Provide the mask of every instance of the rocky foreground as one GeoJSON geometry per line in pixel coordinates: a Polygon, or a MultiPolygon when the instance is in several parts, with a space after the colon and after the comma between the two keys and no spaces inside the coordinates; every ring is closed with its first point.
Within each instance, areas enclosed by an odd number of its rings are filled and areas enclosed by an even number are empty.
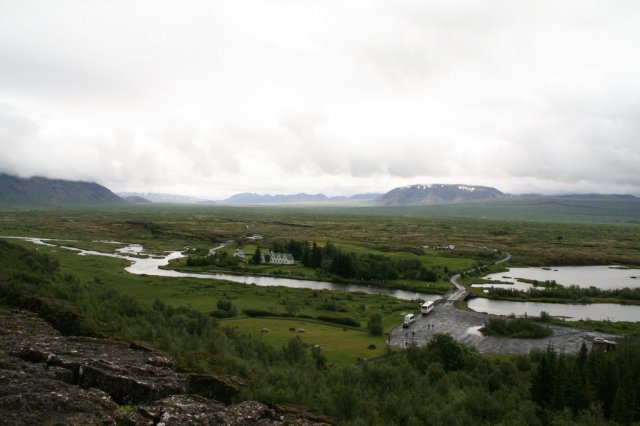
{"type": "Polygon", "coordinates": [[[239,379],[225,376],[199,375],[179,370],[173,359],[157,350],[132,343],[113,340],[83,337],[63,336],[37,315],[26,311],[0,312],[0,424],[64,424],[77,425],[100,424],[145,425],[174,425],[191,424],[214,425],[309,425],[322,424],[322,419],[253,401],[246,401],[230,405],[225,404],[234,400],[243,384],[239,379]]]}

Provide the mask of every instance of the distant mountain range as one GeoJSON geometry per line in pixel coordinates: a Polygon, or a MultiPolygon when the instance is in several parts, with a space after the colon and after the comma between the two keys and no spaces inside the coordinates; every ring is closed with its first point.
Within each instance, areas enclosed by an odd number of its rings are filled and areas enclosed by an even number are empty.
{"type": "Polygon", "coordinates": [[[22,178],[6,174],[0,174],[0,204],[43,205],[82,204],[105,203],[114,203],[123,202],[122,199],[105,187],[93,182],[87,182],[50,179],[40,177],[22,178]]]}
{"type": "Polygon", "coordinates": [[[271,195],[267,194],[263,195],[254,193],[240,193],[221,201],[222,204],[270,204],[293,203],[312,203],[335,202],[362,201],[372,201],[381,195],[377,193],[358,194],[350,196],[344,196],[328,197],[323,194],[312,194],[302,193],[287,195],[281,194],[271,195]]]}
{"type": "Polygon", "coordinates": [[[567,194],[552,196],[546,196],[548,197],[563,198],[567,199],[586,200],[635,200],[638,198],[629,194],[600,194],[591,193],[587,194],[567,194]]]}
{"type": "Polygon", "coordinates": [[[509,200],[541,199],[550,202],[557,200],[591,200],[596,201],[609,200],[622,201],[639,199],[630,194],[571,194],[546,196],[538,194],[530,194],[514,196],[505,194],[495,188],[475,185],[447,184],[412,185],[392,189],[386,193],[368,193],[345,196],[329,197],[321,193],[275,194],[239,193],[221,201],[214,201],[201,198],[170,194],[124,192],[117,195],[105,187],[93,182],[83,182],[32,177],[27,179],[0,173],[0,204],[12,204],[29,205],[33,204],[52,205],[126,202],[140,204],[152,202],[161,203],[244,205],[259,204],[303,204],[357,206],[416,206],[509,200]]]}
{"type": "Polygon", "coordinates": [[[139,200],[133,202],[140,202],[139,199],[143,199],[149,202],[162,203],[193,204],[211,203],[212,201],[201,198],[173,194],[161,193],[149,193],[127,192],[119,192],[118,195],[123,198],[128,199],[139,200]]]}
{"type": "Polygon", "coordinates": [[[123,197],[120,197],[127,201],[136,204],[144,204],[151,203],[151,201],[145,198],[137,196],[127,196],[123,197]]]}
{"type": "Polygon", "coordinates": [[[505,197],[505,194],[495,188],[482,186],[451,184],[430,184],[426,185],[414,185],[396,188],[386,193],[376,200],[380,204],[386,206],[399,206],[422,205],[482,201],[499,199],[505,197]]]}

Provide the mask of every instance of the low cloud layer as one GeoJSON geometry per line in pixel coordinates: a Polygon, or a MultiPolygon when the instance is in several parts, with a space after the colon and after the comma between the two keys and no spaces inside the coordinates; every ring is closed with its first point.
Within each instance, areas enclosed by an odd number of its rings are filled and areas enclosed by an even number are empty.
{"type": "Polygon", "coordinates": [[[640,5],[635,1],[499,2],[488,5],[475,2],[355,2],[271,0],[205,2],[151,1],[2,1],[0,9],[0,172],[96,181],[118,191],[172,192],[217,198],[244,191],[277,193],[322,192],[332,195],[387,190],[397,185],[438,182],[493,185],[506,192],[612,192],[640,194],[640,56],[638,52],[640,5]]]}

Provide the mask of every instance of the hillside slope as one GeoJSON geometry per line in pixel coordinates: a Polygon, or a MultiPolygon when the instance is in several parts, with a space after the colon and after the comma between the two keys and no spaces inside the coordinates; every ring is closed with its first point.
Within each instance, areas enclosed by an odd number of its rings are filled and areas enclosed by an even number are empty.
{"type": "Polygon", "coordinates": [[[423,205],[465,202],[491,200],[501,198],[505,195],[498,190],[491,187],[451,184],[431,184],[427,185],[414,185],[396,188],[382,195],[377,201],[381,204],[387,206],[400,206],[423,205]]]}
{"type": "Polygon", "coordinates": [[[122,199],[105,187],[93,182],[86,182],[51,179],[40,177],[22,178],[6,174],[0,174],[0,204],[18,204],[22,205],[41,204],[80,204],[112,202],[122,202],[122,199]]]}

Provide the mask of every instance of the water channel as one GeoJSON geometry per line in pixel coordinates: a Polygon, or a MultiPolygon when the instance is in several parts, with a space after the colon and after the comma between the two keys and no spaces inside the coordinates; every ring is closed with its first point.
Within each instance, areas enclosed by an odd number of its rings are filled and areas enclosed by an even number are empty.
{"type": "MultiPolygon", "coordinates": [[[[113,242],[109,243],[125,245],[114,253],[107,253],[54,244],[48,241],[61,241],[42,238],[20,237],[0,237],[26,240],[37,244],[77,251],[79,255],[88,255],[103,256],[128,260],[132,264],[124,269],[133,274],[142,274],[168,277],[225,280],[243,284],[254,284],[258,286],[281,286],[293,288],[355,292],[386,295],[405,300],[436,300],[442,296],[402,290],[397,290],[365,285],[343,284],[319,281],[213,273],[191,273],[159,268],[169,264],[170,260],[181,258],[185,255],[179,251],[168,252],[161,256],[138,257],[138,255],[147,255],[142,245],[113,242]]],[[[603,304],[579,304],[520,302],[473,298],[468,303],[469,308],[475,311],[499,315],[521,315],[538,316],[542,310],[554,316],[570,319],[582,319],[624,321],[640,321],[640,306],[602,303],[603,304]]],[[[605,272],[612,274],[624,273],[629,276],[636,274],[638,270],[613,269],[605,267],[571,267],[571,269],[588,268],[599,268],[601,278],[606,279],[605,272]]],[[[504,275],[525,278],[520,272],[514,273],[514,269],[535,270],[539,268],[514,268],[508,273],[499,273],[496,279],[505,280],[504,275]]],[[[561,268],[553,268],[552,272],[559,272],[561,268]]],[[[514,288],[512,283],[509,287],[514,288]]]]}
{"type": "MultiPolygon", "coordinates": [[[[140,275],[144,274],[148,275],[168,277],[224,280],[244,284],[253,284],[259,286],[280,286],[292,288],[354,292],[385,295],[404,300],[429,300],[434,301],[442,297],[438,295],[395,289],[391,289],[369,285],[345,284],[320,281],[290,279],[286,278],[228,274],[218,273],[193,273],[183,272],[167,269],[160,269],[160,267],[168,265],[171,260],[177,259],[186,256],[180,251],[168,252],[162,256],[134,257],[125,254],[142,255],[148,255],[140,244],[130,244],[115,250],[119,254],[80,249],[75,247],[53,244],[49,241],[61,241],[43,238],[21,237],[0,237],[0,238],[12,238],[25,240],[36,244],[63,248],[68,250],[77,251],[79,255],[88,255],[110,257],[128,260],[132,264],[124,269],[128,272],[140,275]]],[[[126,244],[114,241],[99,241],[103,243],[126,244]]]]}

